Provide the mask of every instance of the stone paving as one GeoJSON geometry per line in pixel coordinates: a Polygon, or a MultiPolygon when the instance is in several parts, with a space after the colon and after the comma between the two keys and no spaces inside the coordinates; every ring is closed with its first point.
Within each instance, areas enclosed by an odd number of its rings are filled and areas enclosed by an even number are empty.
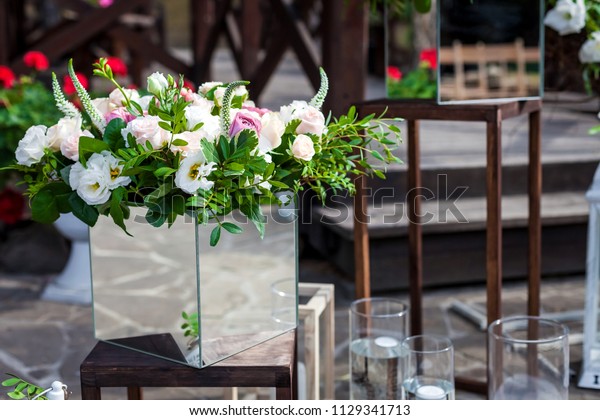
{"type": "MultiPolygon", "coordinates": [[[[0,274],[0,376],[9,371],[46,387],[55,378],[67,383],[74,399],[80,399],[79,365],[94,345],[92,312],[90,307],[55,303],[39,300],[43,289],[54,276],[50,274],[27,275],[16,272],[13,264],[13,274],[0,274]]],[[[447,334],[455,342],[457,371],[464,372],[474,377],[482,377],[484,370],[484,335],[475,326],[448,309],[454,299],[477,305],[484,305],[485,287],[480,284],[467,287],[452,287],[428,291],[425,298],[425,331],[447,334]]],[[[548,103],[543,112],[544,147],[542,160],[546,161],[559,158],[600,160],[600,137],[587,136],[587,129],[596,123],[597,101],[573,102],[577,97],[564,96],[569,103],[548,103]]],[[[336,399],[348,398],[348,307],[353,298],[353,283],[324,260],[309,257],[301,259],[300,281],[330,283],[336,285],[336,348],[335,353],[336,399]]],[[[423,124],[424,136],[438,139],[423,145],[423,165],[440,165],[481,164],[484,160],[483,128],[451,123],[423,124]]],[[[279,69],[278,75],[267,88],[262,105],[274,107],[288,103],[291,99],[306,99],[312,96],[306,80],[300,76],[297,64],[289,56],[279,69]]],[[[582,276],[569,278],[544,280],[542,290],[544,311],[549,312],[583,309],[584,283],[582,276]]],[[[506,161],[523,159],[526,148],[525,119],[516,119],[505,125],[505,140],[502,145],[506,161]]],[[[157,389],[146,389],[145,397],[151,399],[184,399],[221,398],[224,392],[218,389],[157,389]]],[[[524,312],[525,286],[521,281],[505,284],[504,315],[524,312]]],[[[237,78],[226,58],[222,57],[215,62],[215,71],[224,81],[237,78]]],[[[576,399],[598,399],[600,391],[582,390],[572,384],[570,397],[576,399]]],[[[571,345],[571,366],[576,376],[581,356],[581,343],[571,345]]],[[[244,389],[240,393],[241,398],[269,398],[272,394],[267,390],[244,389]]],[[[23,270],[30,266],[29,260],[38,261],[42,253],[37,250],[27,256],[19,256],[23,270]]],[[[382,82],[374,80],[369,85],[369,97],[382,96],[382,82]]],[[[104,398],[125,398],[125,389],[103,390],[104,398]]],[[[568,324],[574,334],[581,331],[581,321],[573,321],[568,324]]],[[[481,396],[458,392],[457,398],[481,398],[481,396]]],[[[24,242],[22,238],[11,242],[10,248],[24,242]]],[[[404,269],[406,262],[399,261],[399,267],[404,269]]],[[[6,394],[0,393],[0,399],[7,399],[6,394]]],[[[407,299],[405,294],[397,294],[400,298],[407,299]]]]}

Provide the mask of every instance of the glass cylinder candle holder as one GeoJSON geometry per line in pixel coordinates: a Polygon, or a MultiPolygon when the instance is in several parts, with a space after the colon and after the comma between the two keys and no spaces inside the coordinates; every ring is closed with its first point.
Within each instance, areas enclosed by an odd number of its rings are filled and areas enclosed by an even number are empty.
{"type": "Polygon", "coordinates": [[[408,337],[402,342],[403,368],[404,375],[403,384],[403,399],[412,400],[455,400],[454,375],[454,351],[452,342],[447,337],[434,335],[419,335],[408,337]]]}
{"type": "Polygon", "coordinates": [[[400,348],[402,340],[406,337],[408,329],[408,306],[400,300],[388,298],[365,298],[353,302],[350,308],[350,398],[354,400],[396,400],[401,399],[401,379],[400,348]]]}
{"type": "Polygon", "coordinates": [[[490,399],[503,400],[568,400],[569,374],[569,361],[568,328],[560,323],[538,317],[523,316],[499,319],[488,326],[488,395],[490,399]]]}

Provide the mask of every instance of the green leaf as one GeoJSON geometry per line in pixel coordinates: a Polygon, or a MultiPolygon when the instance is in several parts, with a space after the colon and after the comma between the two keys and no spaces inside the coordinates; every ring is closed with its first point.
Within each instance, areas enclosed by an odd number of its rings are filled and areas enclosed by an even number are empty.
{"type": "Polygon", "coordinates": [[[291,188],[289,186],[282,182],[274,180],[269,180],[268,183],[277,188],[287,189],[291,188]]]}
{"type": "Polygon", "coordinates": [[[21,382],[15,387],[15,391],[20,392],[21,392],[26,388],[28,384],[25,382],[21,382]]]}
{"type": "Polygon", "coordinates": [[[48,224],[56,221],[60,215],[58,205],[54,193],[49,189],[44,188],[35,195],[31,201],[32,219],[35,221],[48,224]]]}
{"type": "Polygon", "coordinates": [[[212,231],[210,237],[210,246],[214,247],[215,246],[216,246],[220,238],[221,230],[221,226],[217,225],[212,231]]]}
{"type": "Polygon", "coordinates": [[[416,10],[420,13],[427,13],[430,11],[431,7],[431,0],[414,0],[414,5],[416,10]]]}
{"type": "Polygon", "coordinates": [[[158,123],[159,127],[163,128],[165,131],[170,132],[171,132],[172,128],[171,125],[165,122],[162,121],[158,123]]]}
{"type": "Polygon", "coordinates": [[[73,215],[92,228],[96,223],[99,216],[98,210],[94,207],[89,205],[82,200],[74,191],[68,199],[73,215]]]}
{"type": "Polygon", "coordinates": [[[149,209],[148,210],[145,216],[146,221],[151,225],[155,227],[159,227],[163,225],[164,224],[166,220],[166,216],[160,212],[149,209]]]}
{"type": "Polygon", "coordinates": [[[201,139],[201,148],[204,155],[207,160],[207,161],[211,162],[220,163],[220,160],[216,149],[214,144],[210,142],[205,139],[201,139]]]}
{"type": "Polygon", "coordinates": [[[182,139],[177,139],[172,142],[172,145],[177,146],[184,146],[188,145],[188,142],[182,139]]]}
{"type": "Polygon", "coordinates": [[[383,161],[385,160],[379,152],[375,150],[372,150],[371,152],[373,157],[379,160],[383,161]]]}
{"type": "Polygon", "coordinates": [[[128,232],[124,222],[124,214],[121,205],[123,198],[127,191],[124,187],[120,187],[112,191],[111,200],[110,210],[110,214],[113,220],[128,236],[133,236],[128,232]]]}
{"type": "Polygon", "coordinates": [[[15,392],[10,392],[6,394],[12,399],[19,400],[26,398],[25,397],[25,395],[21,392],[13,391],[15,392]]]}
{"type": "Polygon", "coordinates": [[[163,197],[167,194],[172,190],[172,186],[171,183],[166,182],[162,184],[156,189],[147,195],[144,199],[145,203],[154,202],[158,201],[159,199],[163,197]]]}
{"type": "Polygon", "coordinates": [[[154,175],[157,177],[164,177],[172,174],[176,172],[176,170],[172,168],[166,167],[161,167],[154,171],[154,175]]]}
{"type": "Polygon", "coordinates": [[[240,227],[232,223],[227,222],[223,222],[225,223],[222,223],[222,227],[230,233],[235,234],[239,234],[243,232],[243,229],[240,227]]]}
{"type": "Polygon", "coordinates": [[[20,379],[18,378],[10,378],[5,380],[0,384],[3,386],[4,386],[8,387],[13,386],[20,382],[20,379]]]}
{"type": "Polygon", "coordinates": [[[108,144],[102,141],[98,140],[94,138],[82,136],[79,141],[79,152],[80,158],[86,159],[85,158],[93,153],[100,153],[106,150],[111,150],[108,144]]]}
{"type": "Polygon", "coordinates": [[[103,137],[103,141],[108,144],[111,150],[116,150],[125,147],[125,141],[121,133],[122,129],[126,128],[126,123],[120,118],[115,118],[109,122],[105,130],[103,137]]]}

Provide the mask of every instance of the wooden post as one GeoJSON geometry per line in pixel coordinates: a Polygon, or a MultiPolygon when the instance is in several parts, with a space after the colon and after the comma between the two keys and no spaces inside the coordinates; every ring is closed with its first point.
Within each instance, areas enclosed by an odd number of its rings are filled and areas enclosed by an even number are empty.
{"type": "Polygon", "coordinates": [[[355,295],[356,299],[370,297],[370,263],[367,202],[365,193],[366,183],[365,176],[357,176],[354,181],[356,192],[354,199],[354,244],[355,278],[355,295]]]}
{"type": "Polygon", "coordinates": [[[242,41],[241,60],[242,78],[248,80],[253,75],[258,63],[258,58],[260,50],[261,28],[261,21],[260,0],[244,0],[242,3],[242,20],[241,29],[242,41]]]}
{"type": "Polygon", "coordinates": [[[210,64],[201,62],[205,56],[205,50],[207,47],[209,35],[211,29],[215,23],[215,13],[214,0],[194,0],[190,2],[191,36],[192,52],[193,56],[192,71],[192,77],[195,83],[210,79],[210,64]]]}
{"type": "Polygon", "coordinates": [[[329,77],[330,89],[325,106],[326,112],[331,111],[336,115],[346,112],[349,106],[362,100],[365,95],[367,72],[368,26],[368,17],[367,2],[360,0],[328,0],[323,2],[323,15],[322,19],[323,35],[323,66],[329,77]]]}
{"type": "Polygon", "coordinates": [[[501,110],[497,109],[493,114],[492,118],[487,121],[487,167],[486,171],[487,201],[486,265],[487,275],[487,312],[488,324],[501,317],[502,260],[502,234],[501,201],[502,184],[501,179],[501,110]]]}
{"type": "Polygon", "coordinates": [[[528,315],[535,316],[539,316],[540,312],[540,293],[541,271],[541,206],[542,184],[541,145],[541,130],[540,125],[541,113],[539,110],[529,114],[529,188],[528,192],[529,202],[529,217],[528,272],[529,276],[528,289],[528,315]]]}
{"type": "Polygon", "coordinates": [[[5,0],[0,0],[0,28],[2,39],[3,39],[0,43],[0,64],[4,65],[8,65],[10,58],[10,47],[9,42],[11,38],[9,32],[9,1],[5,0]]]}

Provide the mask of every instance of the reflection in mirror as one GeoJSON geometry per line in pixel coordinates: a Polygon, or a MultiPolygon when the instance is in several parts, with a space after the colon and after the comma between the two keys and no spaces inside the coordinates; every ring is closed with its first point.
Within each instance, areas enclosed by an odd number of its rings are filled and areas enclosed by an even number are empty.
{"type": "Polygon", "coordinates": [[[438,60],[439,64],[438,85],[438,101],[445,102],[510,98],[541,97],[541,73],[542,53],[543,49],[541,20],[542,8],[540,0],[440,0],[438,4],[438,60]]]}
{"type": "Polygon", "coordinates": [[[386,81],[386,87],[387,97],[398,99],[408,98],[431,99],[436,98],[437,85],[436,80],[436,33],[435,6],[430,13],[419,13],[413,7],[411,2],[406,2],[405,7],[400,10],[389,5],[385,11],[386,49],[386,64],[387,68],[386,81]]]}

